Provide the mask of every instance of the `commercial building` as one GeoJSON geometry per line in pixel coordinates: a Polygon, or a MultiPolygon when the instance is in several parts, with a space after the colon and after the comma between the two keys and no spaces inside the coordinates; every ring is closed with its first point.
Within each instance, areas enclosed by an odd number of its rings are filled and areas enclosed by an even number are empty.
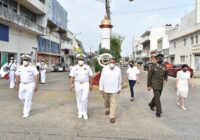
{"type": "Polygon", "coordinates": [[[0,0],[0,63],[1,65],[8,61],[10,57],[15,57],[19,62],[20,60],[20,56],[25,53],[27,54],[31,54],[33,57],[33,61],[36,61],[34,56],[36,55],[38,44],[38,36],[40,36],[45,35],[46,31],[46,18],[45,20],[46,5],[45,7],[46,1],[44,0],[34,0],[36,1],[30,0],[0,0]]]}

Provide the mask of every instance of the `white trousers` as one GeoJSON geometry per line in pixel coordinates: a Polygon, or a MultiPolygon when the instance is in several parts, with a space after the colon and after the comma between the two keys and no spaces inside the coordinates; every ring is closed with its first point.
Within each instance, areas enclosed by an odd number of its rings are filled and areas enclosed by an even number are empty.
{"type": "Polygon", "coordinates": [[[34,89],[35,83],[34,82],[26,84],[20,83],[19,90],[19,98],[23,103],[24,105],[23,110],[23,114],[25,115],[29,115],[29,113],[31,109],[32,102],[32,98],[34,93],[34,89]]]}
{"type": "Polygon", "coordinates": [[[42,83],[46,83],[46,70],[40,70],[41,82],[42,83]]]}
{"type": "Polygon", "coordinates": [[[15,71],[10,71],[9,74],[10,84],[10,88],[14,88],[15,86],[15,71]]]}
{"type": "Polygon", "coordinates": [[[87,115],[88,102],[89,88],[89,82],[82,83],[82,84],[78,82],[75,82],[75,87],[76,97],[78,112],[78,114],[87,115]]]}

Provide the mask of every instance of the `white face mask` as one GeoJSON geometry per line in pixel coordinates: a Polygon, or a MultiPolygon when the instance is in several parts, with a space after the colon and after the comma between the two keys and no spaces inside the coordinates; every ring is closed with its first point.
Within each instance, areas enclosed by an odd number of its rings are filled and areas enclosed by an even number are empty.
{"type": "Polygon", "coordinates": [[[78,63],[78,64],[82,66],[84,63],[84,61],[83,60],[79,60],[78,63]]]}
{"type": "Polygon", "coordinates": [[[27,66],[29,63],[29,61],[23,61],[23,66],[27,66]]]}
{"type": "Polygon", "coordinates": [[[115,64],[111,63],[109,65],[112,70],[115,66],[115,64]]]}
{"type": "Polygon", "coordinates": [[[13,63],[13,60],[10,60],[10,63],[13,63]]]}

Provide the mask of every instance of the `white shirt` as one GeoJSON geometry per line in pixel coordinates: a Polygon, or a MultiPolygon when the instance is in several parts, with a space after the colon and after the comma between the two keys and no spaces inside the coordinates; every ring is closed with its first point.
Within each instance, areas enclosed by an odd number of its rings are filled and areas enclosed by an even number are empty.
{"type": "Polygon", "coordinates": [[[104,67],[101,74],[99,85],[99,89],[100,91],[104,91],[106,93],[116,93],[120,91],[121,90],[121,86],[122,80],[121,71],[119,67],[115,66],[113,70],[111,69],[109,65],[108,65],[104,67]]]}
{"type": "Polygon", "coordinates": [[[47,65],[44,63],[39,63],[38,65],[40,68],[40,70],[46,70],[47,69],[47,65]]]}
{"type": "Polygon", "coordinates": [[[128,74],[128,79],[131,80],[137,80],[137,75],[141,73],[140,72],[136,66],[132,67],[133,68],[130,67],[128,68],[126,73],[128,74]]]}
{"type": "Polygon", "coordinates": [[[16,75],[19,76],[20,76],[20,82],[25,83],[35,82],[35,75],[36,77],[39,73],[36,68],[36,67],[30,64],[26,67],[22,66],[24,65],[19,66],[16,72],[16,75]]]}
{"type": "Polygon", "coordinates": [[[75,78],[75,82],[89,82],[89,76],[90,78],[93,74],[93,73],[90,67],[89,66],[84,64],[85,65],[81,66],[77,64],[77,65],[74,66],[71,70],[69,76],[73,77],[75,78]]]}

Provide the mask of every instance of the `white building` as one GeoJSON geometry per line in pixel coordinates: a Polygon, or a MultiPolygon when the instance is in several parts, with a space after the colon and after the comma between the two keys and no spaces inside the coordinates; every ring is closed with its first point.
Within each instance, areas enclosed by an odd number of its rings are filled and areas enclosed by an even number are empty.
{"type": "Polygon", "coordinates": [[[72,33],[69,29],[67,32],[67,40],[63,43],[62,43],[61,47],[62,51],[61,53],[64,58],[64,60],[65,64],[69,65],[74,64],[75,54],[76,56],[74,49],[74,43],[75,37],[74,33],[72,33]]]}
{"type": "Polygon", "coordinates": [[[45,28],[46,24],[45,15],[46,11],[45,6],[45,0],[35,0],[34,2],[31,0],[0,0],[0,59],[1,65],[8,61],[10,57],[15,57],[19,62],[20,60],[20,56],[25,53],[30,54],[35,57],[38,44],[37,40],[39,35],[44,35],[46,31],[45,28]]]}
{"type": "Polygon", "coordinates": [[[181,21],[180,26],[175,27],[175,28],[170,31],[169,32],[170,49],[169,51],[170,55],[169,60],[174,64],[187,64],[193,68],[195,72],[200,72],[200,0],[196,0],[196,6],[195,10],[191,12],[187,15],[182,18],[181,21]]]}
{"type": "Polygon", "coordinates": [[[151,57],[152,58],[158,53],[163,53],[165,49],[169,48],[169,44],[167,34],[166,36],[166,31],[168,27],[153,27],[143,33],[139,39],[134,42],[137,44],[133,45],[136,47],[136,57],[138,61],[141,61],[145,63],[151,61],[151,57]]]}

